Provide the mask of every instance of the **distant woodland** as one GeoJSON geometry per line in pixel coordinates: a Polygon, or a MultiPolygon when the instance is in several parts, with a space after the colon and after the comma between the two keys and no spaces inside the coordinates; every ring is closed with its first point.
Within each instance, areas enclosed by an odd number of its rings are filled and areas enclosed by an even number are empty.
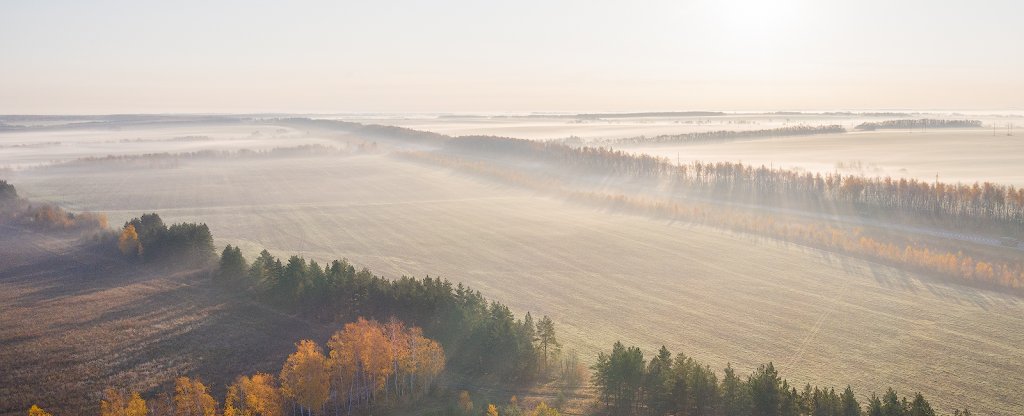
{"type": "Polygon", "coordinates": [[[713,142],[739,139],[776,137],[787,136],[800,136],[822,134],[845,133],[846,129],[840,125],[808,126],[799,126],[783,127],[771,129],[749,130],[741,130],[737,131],[727,130],[689,133],[669,135],[661,135],[649,137],[643,136],[603,140],[598,143],[608,145],[642,145],[665,144],[687,144],[713,142]]]}
{"type": "Polygon", "coordinates": [[[263,150],[242,149],[236,150],[204,150],[189,152],[170,153],[166,152],[129,155],[111,155],[80,158],[57,163],[46,167],[71,167],[104,164],[108,166],[121,166],[127,168],[173,168],[179,166],[180,161],[193,160],[224,159],[258,159],[323,156],[340,156],[356,154],[377,153],[377,144],[372,142],[360,142],[350,143],[344,148],[319,144],[311,144],[286,147],[279,147],[263,150]]]}
{"type": "Polygon", "coordinates": [[[900,129],[948,128],[981,128],[983,123],[979,120],[952,120],[930,119],[901,119],[899,120],[890,120],[879,122],[867,122],[857,125],[854,129],[859,130],[900,129]]]}
{"type": "Polygon", "coordinates": [[[819,174],[762,166],[758,167],[732,162],[674,164],[665,159],[642,154],[634,154],[602,147],[588,147],[576,148],[556,143],[483,136],[467,136],[451,139],[447,149],[454,154],[497,155],[542,162],[581,173],[665,180],[679,193],[692,192],[727,198],[733,202],[774,204],[784,202],[788,204],[800,203],[813,210],[825,205],[856,210],[873,209],[875,214],[924,215],[951,224],[962,224],[965,220],[975,226],[985,226],[996,229],[1008,227],[1024,230],[1024,189],[986,182],[970,184],[920,181],[912,179],[872,178],[857,175],[819,174]]]}

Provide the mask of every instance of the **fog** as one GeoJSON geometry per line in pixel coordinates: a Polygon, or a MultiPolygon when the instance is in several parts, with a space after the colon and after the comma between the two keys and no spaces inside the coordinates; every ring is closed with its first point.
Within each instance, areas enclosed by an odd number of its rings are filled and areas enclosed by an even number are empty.
{"type": "MultiPolygon", "coordinates": [[[[105,213],[114,227],[143,213],[158,212],[167,222],[192,221],[208,223],[218,245],[239,245],[250,260],[263,248],[281,256],[296,254],[322,262],[341,257],[388,277],[438,275],[469,285],[516,310],[555,318],[564,344],[580,350],[588,361],[617,339],[652,350],[664,343],[720,367],[729,362],[743,374],[771,359],[793,380],[840,387],[848,383],[865,394],[881,384],[924,393],[941,409],[969,400],[994,415],[1024,412],[1024,402],[1014,398],[1016,383],[991,384],[991,379],[1018,380],[1023,371],[1024,303],[1014,294],[975,287],[795,242],[639,208],[613,198],[647,198],[644,203],[710,204],[716,210],[772,217],[777,221],[816,222],[842,228],[854,221],[871,238],[889,238],[883,223],[892,217],[825,207],[809,212],[799,203],[764,206],[738,195],[716,201],[716,194],[682,193],[658,178],[580,171],[565,165],[437,135],[351,124],[262,116],[214,117],[202,120],[164,116],[153,122],[95,119],[83,126],[46,121],[0,120],[13,127],[0,132],[2,174],[26,199],[55,202],[70,210],[105,213]],[[932,372],[935,362],[958,371],[932,372]]],[[[983,128],[917,131],[880,131],[736,140],[686,145],[623,148],[679,161],[746,162],[818,172],[862,173],[970,182],[1024,183],[1021,140],[998,127],[1020,118],[988,116],[983,128]]],[[[912,116],[748,115],[646,119],[555,117],[417,117],[374,116],[372,122],[454,135],[475,134],[518,135],[534,140],[579,137],[584,144],[610,138],[837,123],[851,128],[866,120],[957,116],[916,114],[912,116]]],[[[999,237],[987,229],[959,230],[980,240],[964,240],[934,224],[908,224],[937,231],[913,237],[926,244],[989,252],[998,260],[1016,252],[985,239],[999,237]]]]}

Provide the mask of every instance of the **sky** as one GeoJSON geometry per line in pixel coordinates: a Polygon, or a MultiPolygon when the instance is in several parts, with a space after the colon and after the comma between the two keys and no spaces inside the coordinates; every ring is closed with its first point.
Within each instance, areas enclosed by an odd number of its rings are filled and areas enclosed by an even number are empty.
{"type": "Polygon", "coordinates": [[[399,112],[432,113],[741,110],[911,109],[1009,110],[1024,109],[1024,2],[1018,1],[735,0],[617,1],[278,1],[34,1],[0,0],[0,114],[203,113],[274,112],[308,113],[399,112]]]}

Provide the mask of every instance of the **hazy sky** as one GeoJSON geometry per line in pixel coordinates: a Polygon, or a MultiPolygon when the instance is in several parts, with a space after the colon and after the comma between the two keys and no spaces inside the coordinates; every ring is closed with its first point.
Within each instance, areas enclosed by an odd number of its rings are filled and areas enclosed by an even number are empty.
{"type": "Polygon", "coordinates": [[[911,108],[922,109],[1024,109],[1024,1],[826,1],[822,0],[602,2],[514,1],[328,1],[318,2],[64,1],[0,0],[0,113],[223,112],[331,112],[586,111],[911,108]]]}

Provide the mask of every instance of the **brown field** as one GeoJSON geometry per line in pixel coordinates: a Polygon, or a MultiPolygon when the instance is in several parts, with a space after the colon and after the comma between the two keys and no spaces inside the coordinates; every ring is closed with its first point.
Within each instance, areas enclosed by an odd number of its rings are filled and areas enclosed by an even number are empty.
{"type": "Polygon", "coordinates": [[[260,371],[276,372],[296,341],[304,337],[324,341],[330,332],[327,327],[283,315],[213,286],[200,271],[170,273],[156,271],[146,272],[117,260],[113,261],[73,235],[52,235],[0,225],[0,303],[2,310],[0,332],[0,415],[21,415],[34,403],[57,415],[98,414],[102,389],[112,386],[150,393],[167,389],[177,375],[197,375],[220,395],[236,374],[260,371]]]}
{"type": "MultiPolygon", "coordinates": [[[[294,253],[321,260],[343,257],[387,276],[436,274],[468,284],[520,311],[553,316],[563,341],[589,358],[618,339],[643,346],[649,354],[662,344],[722,368],[729,361],[745,373],[761,362],[774,361],[790,381],[843,387],[850,383],[863,398],[892,385],[905,394],[920,390],[941,410],[967,405],[986,414],[1009,415],[1024,412],[1017,386],[1024,382],[1024,303],[1017,297],[942,283],[895,269],[802,247],[678,223],[578,206],[551,198],[380,155],[252,162],[190,162],[173,169],[68,172],[55,169],[21,173],[14,178],[23,194],[33,198],[62,201],[74,209],[107,212],[113,225],[142,212],[157,211],[168,221],[203,221],[209,224],[219,244],[239,244],[250,258],[264,246],[279,256],[294,253]]],[[[289,346],[295,336],[278,341],[289,346]]]]}

